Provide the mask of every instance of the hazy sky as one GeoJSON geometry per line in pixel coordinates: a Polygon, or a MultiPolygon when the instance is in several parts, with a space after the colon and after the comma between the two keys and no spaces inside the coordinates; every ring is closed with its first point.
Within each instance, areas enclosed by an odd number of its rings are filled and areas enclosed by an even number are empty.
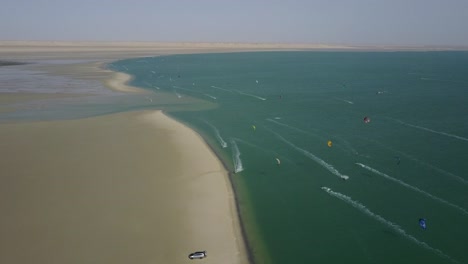
{"type": "Polygon", "coordinates": [[[0,0],[0,40],[70,40],[93,41],[180,41],[203,42],[263,42],[374,45],[456,45],[468,46],[468,0],[292,0],[288,1],[262,0],[137,0],[0,0]]]}

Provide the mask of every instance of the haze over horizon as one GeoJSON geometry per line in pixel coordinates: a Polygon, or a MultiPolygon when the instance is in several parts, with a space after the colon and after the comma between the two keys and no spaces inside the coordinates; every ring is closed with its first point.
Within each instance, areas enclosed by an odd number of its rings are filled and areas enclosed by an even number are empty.
{"type": "Polygon", "coordinates": [[[140,41],[163,42],[228,42],[251,43],[295,43],[339,45],[436,46],[468,46],[468,35],[465,30],[468,23],[468,1],[456,0],[442,1],[436,0],[390,1],[376,0],[334,1],[318,0],[314,1],[296,0],[286,2],[277,0],[243,1],[188,0],[174,1],[165,0],[159,1],[142,0],[137,2],[119,0],[72,0],[54,1],[2,0],[0,12],[0,40],[65,41],[140,41]]]}

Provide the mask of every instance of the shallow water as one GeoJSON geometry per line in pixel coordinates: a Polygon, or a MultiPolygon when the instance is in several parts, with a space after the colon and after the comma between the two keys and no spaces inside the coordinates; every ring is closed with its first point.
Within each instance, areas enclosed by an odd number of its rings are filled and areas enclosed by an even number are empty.
{"type": "Polygon", "coordinates": [[[6,107],[6,111],[0,111],[0,122],[13,122],[47,120],[70,119],[89,117],[125,111],[152,109],[173,110],[178,109],[184,104],[183,109],[204,109],[211,107],[209,103],[191,98],[186,98],[179,100],[173,95],[157,95],[150,92],[146,94],[130,94],[114,91],[104,86],[100,80],[85,72],[76,76],[72,74],[64,75],[60,73],[51,73],[47,67],[51,65],[88,64],[91,60],[41,60],[37,61],[30,61],[25,64],[0,67],[0,92],[3,96],[2,101],[2,107],[6,107]]]}

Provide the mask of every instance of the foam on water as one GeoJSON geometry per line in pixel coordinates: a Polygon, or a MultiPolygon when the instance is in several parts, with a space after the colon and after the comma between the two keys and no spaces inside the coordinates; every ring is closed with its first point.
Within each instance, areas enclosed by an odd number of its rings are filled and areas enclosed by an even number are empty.
{"type": "Polygon", "coordinates": [[[240,152],[238,147],[234,139],[231,139],[232,153],[233,162],[234,166],[234,172],[236,173],[240,172],[244,170],[242,163],[242,161],[240,158],[241,153],[240,152]]]}
{"type": "Polygon", "coordinates": [[[418,188],[404,182],[398,179],[392,177],[375,169],[361,163],[354,163],[357,165],[363,168],[383,177],[387,179],[397,183],[407,188],[422,194],[432,199],[437,201],[454,208],[462,212],[463,214],[468,215],[468,211],[467,211],[463,208],[457,205],[451,203],[441,198],[435,196],[418,188]]]}
{"type": "Polygon", "coordinates": [[[313,160],[320,165],[325,168],[333,174],[339,177],[344,180],[348,180],[349,176],[341,174],[341,173],[330,164],[327,163],[323,160],[311,153],[303,149],[298,147],[281,136],[275,132],[274,132],[270,130],[271,134],[272,133],[281,140],[294,149],[303,154],[307,157],[313,160]]]}
{"type": "Polygon", "coordinates": [[[428,250],[432,251],[441,257],[445,258],[449,260],[454,263],[460,263],[449,256],[445,254],[440,250],[430,246],[426,243],[421,241],[414,237],[409,234],[398,225],[387,220],[381,216],[372,212],[365,206],[357,201],[352,200],[351,197],[345,195],[338,192],[332,190],[328,187],[321,187],[322,190],[335,197],[347,203],[356,208],[360,211],[381,223],[389,227],[399,234],[420,246],[428,250]]]}

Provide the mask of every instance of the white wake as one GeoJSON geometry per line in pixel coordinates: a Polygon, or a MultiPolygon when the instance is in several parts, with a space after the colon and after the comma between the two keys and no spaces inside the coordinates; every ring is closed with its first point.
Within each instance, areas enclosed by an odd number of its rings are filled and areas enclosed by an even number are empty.
{"type": "Polygon", "coordinates": [[[259,96],[247,93],[237,90],[234,90],[240,94],[251,97],[264,101],[268,99],[259,96]]]}
{"type": "Polygon", "coordinates": [[[468,211],[467,211],[463,208],[457,205],[451,203],[441,198],[435,196],[429,193],[411,185],[404,182],[398,179],[392,177],[375,169],[361,163],[357,163],[355,164],[359,166],[374,173],[394,182],[395,182],[407,188],[422,194],[432,199],[449,206],[454,208],[460,211],[466,215],[468,215],[468,211]]]}
{"type": "Polygon", "coordinates": [[[227,147],[227,143],[224,140],[220,134],[219,130],[213,125],[210,123],[206,121],[203,121],[212,128],[218,141],[223,148],[226,148],[227,147]]]}
{"type": "Polygon", "coordinates": [[[349,176],[341,174],[341,173],[330,164],[327,163],[323,160],[311,153],[303,149],[298,147],[281,136],[275,132],[274,132],[270,130],[270,132],[277,136],[278,138],[299,152],[300,152],[320,165],[325,168],[333,174],[339,177],[344,180],[348,180],[349,176]]]}
{"type": "Polygon", "coordinates": [[[240,152],[238,147],[234,139],[231,139],[232,151],[232,155],[234,167],[234,172],[236,173],[240,172],[244,170],[242,163],[242,161],[240,158],[241,153],[240,152]]]}
{"type": "Polygon", "coordinates": [[[225,91],[232,93],[232,91],[228,89],[223,88],[215,86],[211,86],[211,88],[212,88],[225,91]]]}
{"type": "Polygon", "coordinates": [[[429,128],[424,127],[411,124],[407,123],[397,119],[395,119],[389,118],[401,124],[418,129],[445,136],[450,137],[468,142],[468,138],[462,137],[457,135],[451,134],[444,132],[433,130],[429,128]]]}
{"type": "Polygon", "coordinates": [[[350,197],[345,195],[338,192],[334,192],[334,191],[327,187],[321,187],[322,190],[335,197],[347,203],[356,208],[363,213],[394,230],[396,232],[408,239],[420,246],[426,249],[430,250],[434,252],[440,256],[445,258],[455,263],[460,263],[449,256],[445,254],[440,250],[432,247],[427,244],[408,234],[398,225],[387,220],[381,216],[376,214],[371,211],[365,206],[357,201],[352,200],[350,197]]]}

